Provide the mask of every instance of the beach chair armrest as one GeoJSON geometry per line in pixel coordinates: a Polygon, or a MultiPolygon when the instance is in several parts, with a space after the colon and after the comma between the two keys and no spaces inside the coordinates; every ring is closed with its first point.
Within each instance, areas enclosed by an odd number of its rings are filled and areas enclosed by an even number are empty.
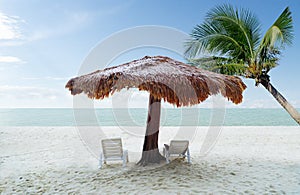
{"type": "Polygon", "coordinates": [[[164,144],[164,148],[167,150],[169,150],[169,148],[170,146],[166,144],[164,144]]]}

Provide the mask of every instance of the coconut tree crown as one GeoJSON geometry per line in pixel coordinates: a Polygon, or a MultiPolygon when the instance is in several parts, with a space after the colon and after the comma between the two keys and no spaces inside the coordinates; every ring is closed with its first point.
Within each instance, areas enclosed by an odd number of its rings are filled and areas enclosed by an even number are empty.
{"type": "Polygon", "coordinates": [[[204,23],[197,25],[191,33],[191,38],[186,44],[187,48],[185,54],[192,64],[220,73],[232,75],[239,75],[251,78],[257,79],[262,75],[267,73],[278,64],[278,58],[280,51],[284,46],[292,43],[293,33],[293,27],[291,13],[288,6],[282,13],[262,38],[261,34],[261,30],[259,22],[256,16],[246,9],[237,9],[230,5],[225,4],[212,9],[207,14],[204,23]],[[198,55],[207,52],[213,54],[211,57],[203,57],[196,59],[198,55]]]}

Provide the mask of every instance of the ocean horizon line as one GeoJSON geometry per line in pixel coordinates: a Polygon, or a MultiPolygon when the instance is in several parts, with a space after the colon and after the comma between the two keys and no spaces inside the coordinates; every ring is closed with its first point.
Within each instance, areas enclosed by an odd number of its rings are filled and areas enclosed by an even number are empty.
{"type": "MultiPolygon", "coordinates": [[[[0,126],[145,126],[148,109],[146,108],[74,108],[26,108],[4,109],[0,108],[0,126]]],[[[163,108],[161,112],[161,118],[160,125],[163,126],[299,126],[289,115],[284,109],[278,108],[196,108],[163,108]]]]}

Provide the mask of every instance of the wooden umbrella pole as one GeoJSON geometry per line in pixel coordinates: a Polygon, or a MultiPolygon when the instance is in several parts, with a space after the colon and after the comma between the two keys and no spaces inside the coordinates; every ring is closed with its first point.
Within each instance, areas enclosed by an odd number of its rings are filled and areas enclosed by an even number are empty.
{"type": "Polygon", "coordinates": [[[149,100],[148,111],[147,124],[145,138],[143,148],[142,157],[140,161],[137,163],[140,165],[146,165],[149,163],[160,163],[161,160],[165,160],[165,158],[159,153],[158,146],[158,139],[160,123],[161,102],[161,99],[157,98],[156,98],[151,94],[150,93],[149,100]]]}

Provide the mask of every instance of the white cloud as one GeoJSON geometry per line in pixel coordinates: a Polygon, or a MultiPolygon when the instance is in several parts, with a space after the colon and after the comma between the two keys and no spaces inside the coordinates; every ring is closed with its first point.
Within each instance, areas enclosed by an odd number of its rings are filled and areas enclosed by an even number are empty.
{"type": "Polygon", "coordinates": [[[5,108],[35,108],[68,107],[72,107],[72,102],[71,95],[67,94],[63,88],[59,90],[55,88],[24,86],[12,85],[2,85],[0,88],[0,107],[5,108]]]}
{"type": "Polygon", "coordinates": [[[28,80],[43,80],[58,81],[67,81],[72,77],[57,77],[48,76],[44,77],[25,77],[21,79],[28,80]]]}
{"type": "Polygon", "coordinates": [[[43,25],[39,25],[39,27],[32,29],[26,33],[26,35],[22,33],[21,29],[21,25],[27,23],[17,16],[10,16],[5,14],[0,11],[0,46],[18,46],[24,44],[28,42],[36,41],[49,38],[49,37],[58,36],[66,34],[83,27],[92,16],[92,13],[86,12],[70,12],[65,14],[61,22],[52,24],[43,25]]]}
{"type": "Polygon", "coordinates": [[[24,63],[24,61],[17,57],[11,56],[0,56],[0,63],[15,63],[19,64],[24,63]]]}
{"type": "Polygon", "coordinates": [[[5,86],[0,86],[0,94],[2,97],[21,98],[30,99],[43,98],[47,98],[55,96],[59,93],[56,90],[47,88],[39,87],[20,86],[15,86],[3,85],[5,86]]]}
{"type": "Polygon", "coordinates": [[[22,36],[19,27],[19,23],[23,20],[20,20],[20,18],[16,16],[10,16],[0,12],[0,40],[11,40],[20,39],[22,36]]]}
{"type": "Polygon", "coordinates": [[[75,31],[83,28],[95,19],[99,20],[99,18],[105,20],[106,16],[115,14],[128,6],[131,2],[126,2],[126,4],[112,7],[113,8],[106,8],[100,11],[74,10],[73,11],[67,10],[63,10],[57,13],[57,19],[54,23],[48,22],[45,26],[45,23],[37,23],[34,28],[29,29],[29,26],[23,28],[27,29],[26,34],[21,30],[23,25],[28,23],[24,20],[17,16],[10,16],[0,11],[0,46],[17,46],[22,45],[29,42],[37,41],[45,39],[52,37],[64,35],[75,31]]]}

